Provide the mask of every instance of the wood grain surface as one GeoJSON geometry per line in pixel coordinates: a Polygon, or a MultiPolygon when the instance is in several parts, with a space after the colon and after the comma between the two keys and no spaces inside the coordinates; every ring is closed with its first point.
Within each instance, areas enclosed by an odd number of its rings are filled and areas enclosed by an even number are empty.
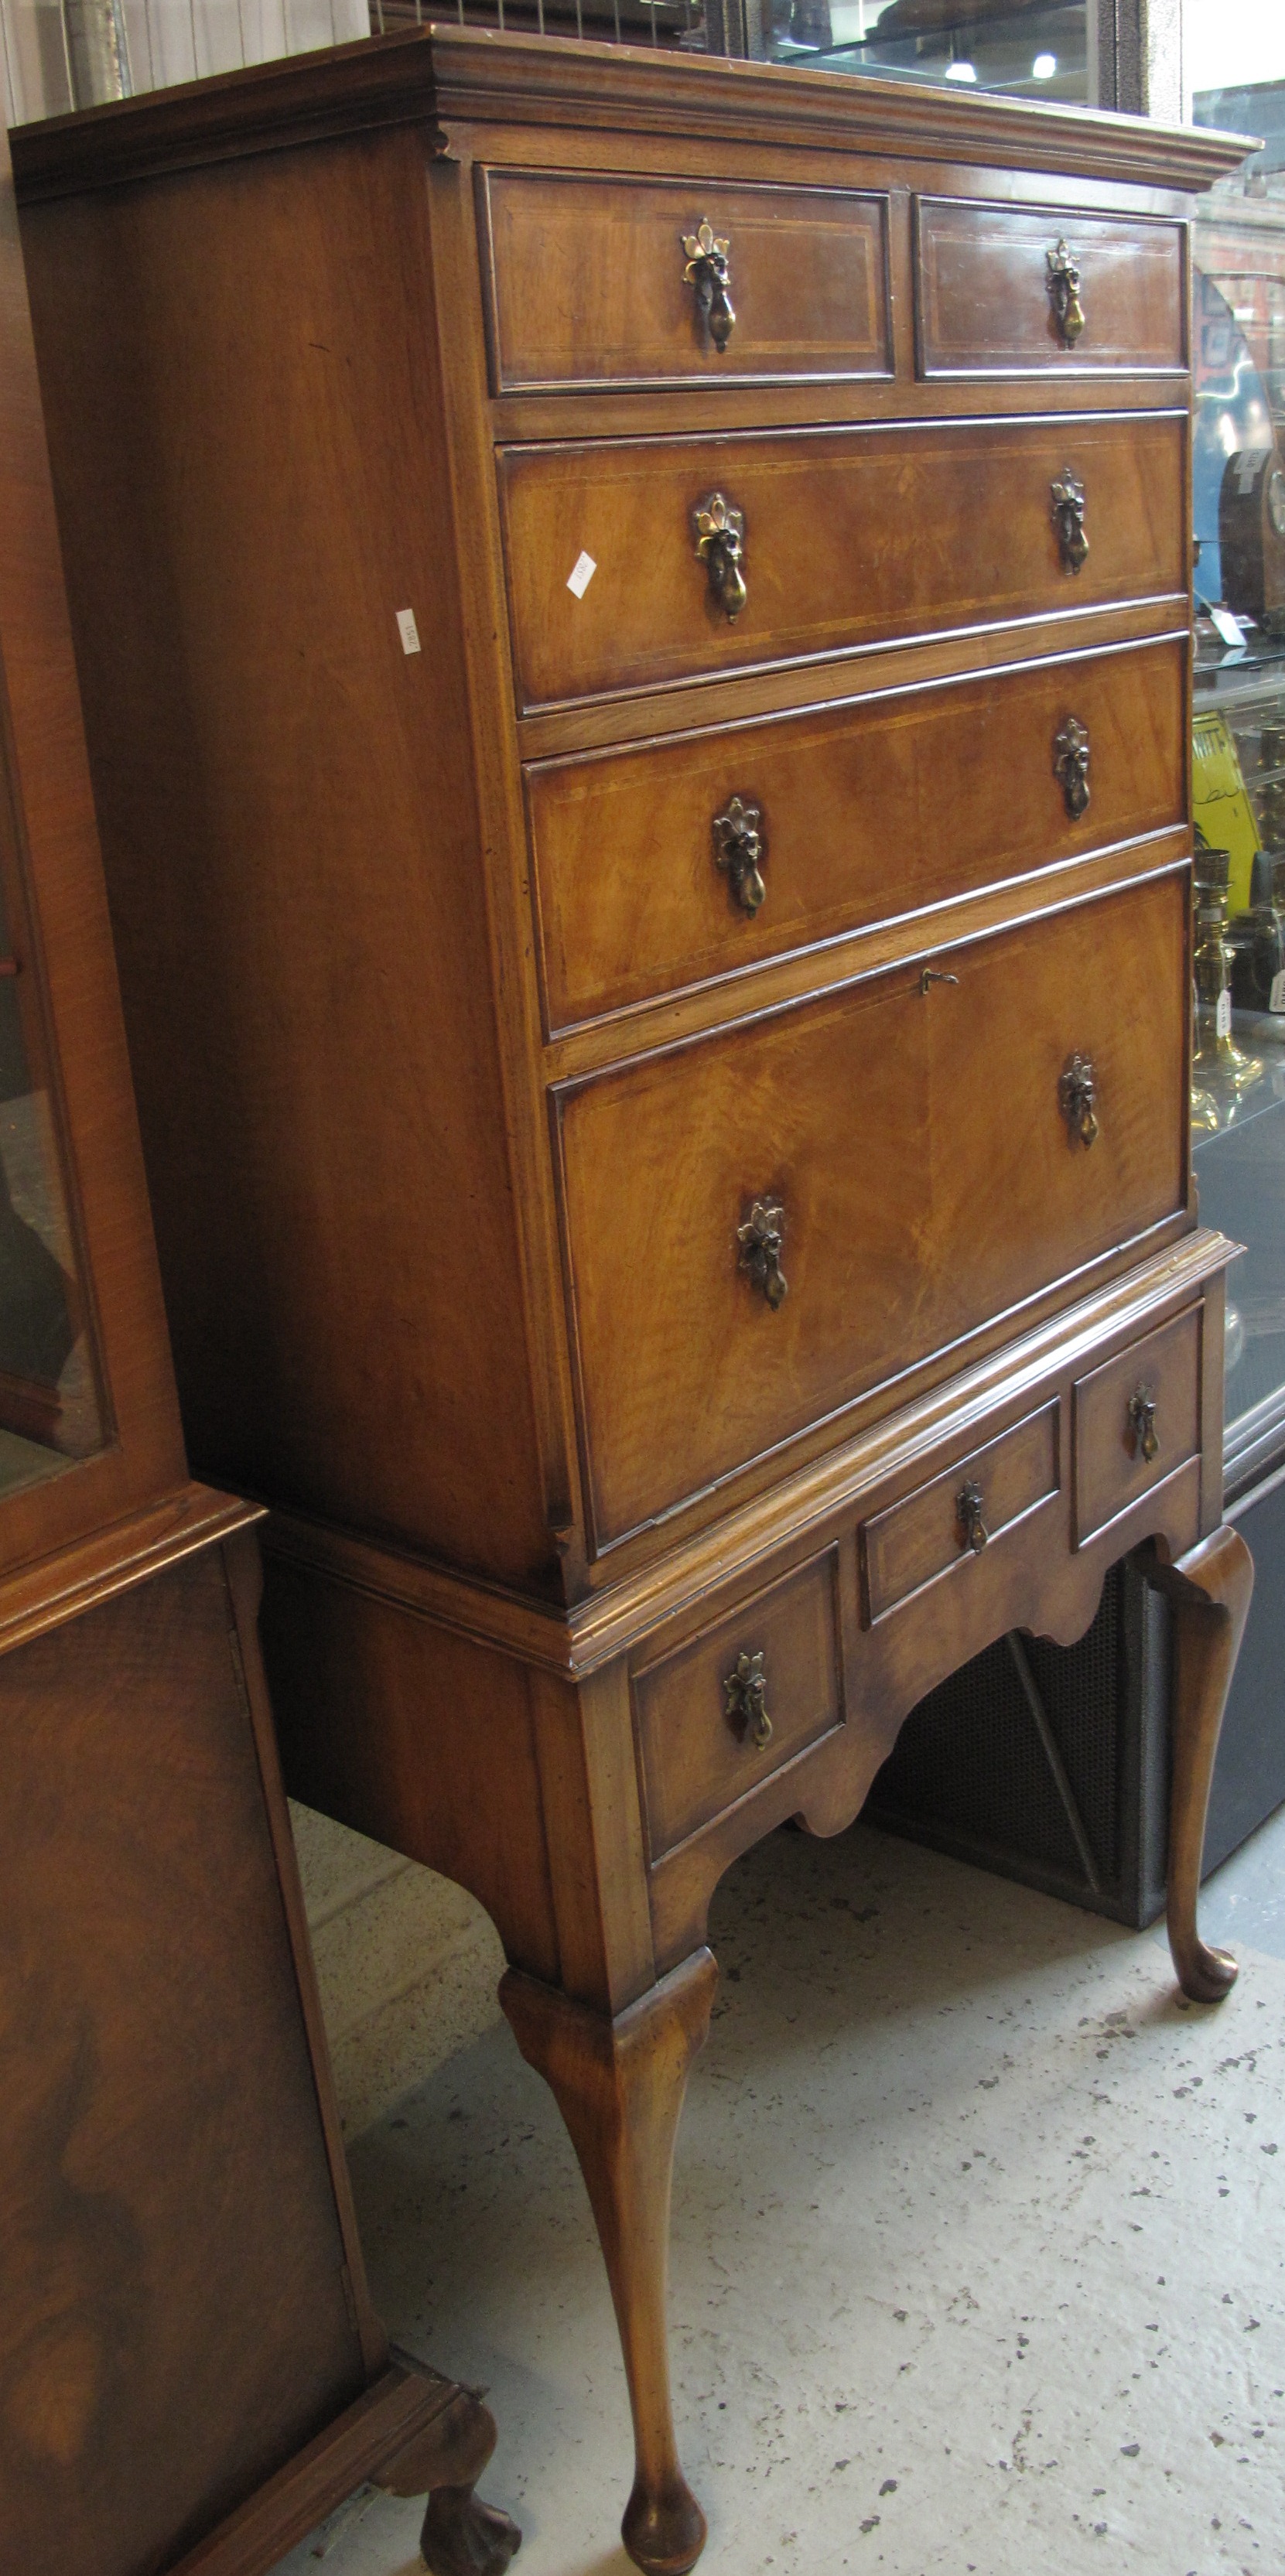
{"type": "Polygon", "coordinates": [[[554,1030],[874,924],[921,911],[1071,855],[1179,824],[1185,812],[1186,638],[1115,653],[999,671],[982,679],[881,696],[766,722],[726,726],[606,754],[530,765],[526,778],[548,1026],[554,1030]],[[712,823],[734,795],[760,809],[766,899],[749,915],[716,863],[712,823]],[[1090,805],[1072,818],[1054,770],[1054,741],[1069,715],[1089,732],[1090,805]]]}
{"type": "Polygon", "coordinates": [[[499,460],[519,701],[527,707],[690,679],[709,672],[817,656],[897,637],[1020,621],[1056,609],[1068,615],[1108,602],[1169,596],[1188,585],[1183,519],[1185,414],[1056,422],[916,424],[896,432],[879,429],[503,449],[499,460]],[[715,490],[743,514],[746,604],[732,622],[714,598],[695,549],[694,510],[715,490]],[[1068,469],[1084,483],[1090,552],[1078,576],[1064,568],[1051,513],[1051,487],[1068,469]],[[582,598],[567,586],[582,553],[597,567],[582,598]]]}
{"type": "Polygon", "coordinates": [[[643,385],[685,378],[705,386],[740,380],[862,378],[892,372],[886,198],[852,191],[716,185],[698,179],[644,182],[605,176],[548,175],[501,169],[481,173],[495,389],[500,392],[611,383],[643,385]],[[697,308],[684,243],[705,221],[727,243],[734,322],[721,349],[697,308]]]}
{"type": "Polygon", "coordinates": [[[907,969],[581,1085],[559,1102],[568,1249],[580,1367],[586,1456],[599,1546],[658,1515],[937,1350],[1113,1245],[1142,1235],[1184,1202],[1185,878],[1177,875],[940,957],[958,983],[924,991],[907,969]],[[775,1313],[738,1265],[737,1234],[757,1198],[783,1204],[788,1295],[775,1313]],[[1077,1049],[1092,1059],[1099,1082],[1101,1134],[1090,1150],[1073,1143],[1059,1107],[1059,1078],[1077,1049]],[[1150,993],[1146,1049],[1119,1004],[1121,989],[1150,993]]]}

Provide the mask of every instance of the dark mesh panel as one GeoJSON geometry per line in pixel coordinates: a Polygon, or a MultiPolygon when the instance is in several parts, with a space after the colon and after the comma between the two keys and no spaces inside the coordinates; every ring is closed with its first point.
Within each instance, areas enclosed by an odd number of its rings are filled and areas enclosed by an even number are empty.
{"type": "MultiPolygon", "coordinates": [[[[941,1685],[912,1712],[872,1789],[867,1811],[871,1821],[944,1839],[957,1851],[973,1850],[978,1861],[1065,1882],[1068,1894],[1089,1889],[1072,1830],[1010,1650],[1003,1639],[941,1685]]],[[[1121,1863],[1121,1795],[1127,1700],[1122,1614],[1123,1568],[1109,1574],[1098,1614],[1085,1637],[1069,1649],[1026,1639],[1030,1665],[1073,1791],[1106,1895],[1117,1895],[1121,1863]]]]}

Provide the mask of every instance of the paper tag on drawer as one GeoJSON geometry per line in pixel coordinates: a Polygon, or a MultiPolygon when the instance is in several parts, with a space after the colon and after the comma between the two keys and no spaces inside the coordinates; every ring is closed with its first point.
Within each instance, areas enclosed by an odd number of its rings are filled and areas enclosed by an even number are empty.
{"type": "Polygon", "coordinates": [[[597,568],[595,559],[582,550],[567,580],[567,587],[579,600],[583,598],[597,568]]]}
{"type": "Polygon", "coordinates": [[[1219,994],[1216,1012],[1216,1036],[1221,1039],[1230,1037],[1232,1018],[1230,991],[1225,990],[1219,994]]]}
{"type": "Polygon", "coordinates": [[[1268,1008],[1273,1013],[1285,1013],[1285,969],[1273,976],[1270,990],[1268,1008]]]}

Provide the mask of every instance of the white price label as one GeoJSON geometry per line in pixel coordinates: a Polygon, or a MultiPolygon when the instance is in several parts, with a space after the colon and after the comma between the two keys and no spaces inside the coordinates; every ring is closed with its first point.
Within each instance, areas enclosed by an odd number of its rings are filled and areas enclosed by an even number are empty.
{"type": "Polygon", "coordinates": [[[1268,1008],[1271,1012],[1285,1014],[1285,969],[1273,976],[1270,991],[1268,1008]]]}
{"type": "Polygon", "coordinates": [[[1232,1013],[1230,991],[1224,990],[1219,996],[1216,1012],[1216,1033],[1219,1039],[1229,1038],[1231,1034],[1232,1013]]]}
{"type": "Polygon", "coordinates": [[[582,550],[567,580],[567,586],[577,599],[582,599],[597,568],[595,559],[582,550]]]}
{"type": "Polygon", "coordinates": [[[1210,607],[1209,614],[1216,631],[1225,646],[1238,652],[1244,652],[1244,637],[1236,617],[1220,605],[1210,607]]]}
{"type": "Polygon", "coordinates": [[[404,654],[408,656],[419,653],[422,648],[413,609],[406,608],[396,612],[396,621],[404,654]]]}

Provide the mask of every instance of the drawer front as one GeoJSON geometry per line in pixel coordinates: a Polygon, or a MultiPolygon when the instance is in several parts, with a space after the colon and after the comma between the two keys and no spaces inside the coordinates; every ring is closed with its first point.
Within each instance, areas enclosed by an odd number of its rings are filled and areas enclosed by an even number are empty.
{"type": "Polygon", "coordinates": [[[546,1007],[553,1030],[992,884],[1071,854],[1181,823],[1185,809],[1186,638],[1092,657],[644,746],[532,767],[526,777],[546,1007]],[[1088,802],[1078,813],[1083,778],[1068,726],[1086,734],[1088,802]]]}
{"type": "Polygon", "coordinates": [[[652,438],[501,450],[500,470],[518,692],[527,707],[660,685],[705,674],[1121,601],[1185,593],[1184,414],[1058,422],[913,424],[896,429],[751,434],[697,441],[652,438]],[[698,511],[717,494],[741,518],[743,605],[729,618],[730,581],[717,598],[709,564],[726,564],[726,548],[700,558],[698,511]],[[1083,489],[1087,553],[1078,572],[1068,569],[1054,519],[1053,490],[1069,474],[1083,489]]]}
{"type": "Polygon", "coordinates": [[[915,282],[918,372],[924,377],[1105,371],[1183,373],[1187,364],[1185,270],[1182,227],[1175,223],[1083,215],[1072,209],[1017,210],[999,205],[925,197],[915,201],[915,282]]]}
{"type": "Polygon", "coordinates": [[[1074,1528],[1076,1545],[1084,1544],[1163,1480],[1200,1453],[1202,1308],[1182,1315],[1076,1383],[1073,1393],[1074,1445],[1074,1528]]]}
{"type": "Polygon", "coordinates": [[[1182,1094],[1185,1041],[1187,885],[1178,873],[944,954],[939,965],[960,980],[923,991],[907,967],[566,1088],[558,1099],[567,1254],[588,1487],[598,1546],[656,1518],[874,1388],[891,1390],[903,1372],[1185,1206],[1182,1094]],[[1064,1080],[1077,1053],[1093,1064],[1099,1133],[1086,1145],[1063,1110],[1064,1080]],[[773,1206],[784,1210],[780,1251],[772,1254],[773,1206]],[[1146,997],[1145,1044],[1131,997],[1146,997]]]}
{"type": "Polygon", "coordinates": [[[953,1569],[967,1567],[990,1543],[1059,1491],[1059,1408],[1054,1402],[861,1526],[860,1534],[865,1616],[871,1625],[953,1569]]]}
{"type": "Polygon", "coordinates": [[[484,176],[483,225],[487,259],[493,382],[497,391],[655,385],[686,379],[704,382],[882,376],[891,373],[886,199],[848,191],[489,170],[484,176]]]}
{"type": "Polygon", "coordinates": [[[775,1774],[787,1761],[843,1723],[837,1550],[833,1548],[738,1608],[736,1613],[634,1677],[633,1693],[648,1845],[653,1861],[775,1774]]]}

